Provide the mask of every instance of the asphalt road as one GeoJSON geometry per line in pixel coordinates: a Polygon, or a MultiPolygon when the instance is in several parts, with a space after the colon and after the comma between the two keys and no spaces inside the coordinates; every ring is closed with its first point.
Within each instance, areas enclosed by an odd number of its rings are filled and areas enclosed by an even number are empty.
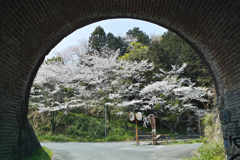
{"type": "Polygon", "coordinates": [[[54,153],[52,160],[147,160],[179,160],[185,157],[188,158],[193,156],[193,151],[202,144],[196,144],[174,145],[169,146],[157,145],[144,145],[144,143],[140,143],[137,147],[134,142],[93,142],[89,143],[81,142],[63,142],[65,143],[57,142],[41,142],[41,145],[51,149],[54,153]]]}

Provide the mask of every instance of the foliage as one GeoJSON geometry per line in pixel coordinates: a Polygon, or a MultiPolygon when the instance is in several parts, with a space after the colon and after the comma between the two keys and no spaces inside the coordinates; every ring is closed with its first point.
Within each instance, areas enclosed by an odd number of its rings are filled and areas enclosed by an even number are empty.
{"type": "Polygon", "coordinates": [[[158,41],[156,40],[152,42],[151,46],[149,46],[146,55],[147,53],[147,59],[148,57],[149,61],[153,62],[155,65],[155,69],[154,71],[159,73],[158,68],[161,68],[165,70],[170,70],[171,68],[169,61],[170,57],[170,55],[166,52],[165,51],[163,46],[162,48],[162,44],[161,41],[158,41]]]}
{"type": "Polygon", "coordinates": [[[198,154],[191,158],[188,158],[188,160],[223,160],[227,159],[225,157],[225,149],[223,143],[223,141],[216,141],[218,142],[214,142],[206,144],[201,145],[197,150],[198,154]]]}
{"type": "Polygon", "coordinates": [[[106,47],[110,48],[110,49],[115,51],[119,49],[120,49],[119,56],[121,56],[126,52],[127,52],[128,47],[128,43],[125,38],[126,37],[117,36],[116,38],[112,33],[108,33],[106,39],[106,47]]]}
{"type": "Polygon", "coordinates": [[[98,51],[100,53],[103,48],[106,47],[110,48],[112,50],[117,51],[119,48],[120,50],[119,56],[121,56],[126,52],[127,52],[128,43],[129,43],[125,37],[117,36],[115,36],[111,33],[106,34],[104,30],[101,26],[97,26],[93,32],[92,32],[88,42],[90,53],[94,52],[94,50],[98,51]]]}
{"type": "MultiPolygon", "coordinates": [[[[55,129],[65,117],[69,111],[77,107],[85,108],[85,114],[104,114],[103,110],[100,106],[107,104],[107,113],[109,121],[114,117],[123,118],[127,129],[126,114],[130,109],[136,110],[141,109],[151,109],[151,111],[161,117],[161,121],[173,131],[176,127],[187,114],[190,109],[195,111],[196,107],[191,106],[191,99],[205,100],[201,97],[204,89],[194,87],[190,79],[184,78],[186,76],[191,77],[193,81],[197,82],[196,86],[210,85],[209,76],[206,76],[206,71],[200,61],[193,49],[184,41],[171,32],[167,32],[160,36],[152,36],[152,39],[138,28],[136,27],[128,31],[125,37],[116,37],[111,33],[106,34],[103,28],[99,26],[94,30],[88,42],[81,41],[81,45],[71,46],[64,52],[58,53],[58,57],[46,61],[40,69],[32,88],[31,105],[39,108],[39,112],[48,112],[51,118],[53,134],[55,129]],[[158,77],[153,78],[154,72],[165,74],[170,72],[171,64],[176,64],[175,67],[184,62],[190,63],[183,74],[178,76],[158,77]],[[148,87],[154,89],[143,94],[144,90],[148,87]],[[147,59],[155,63],[156,70],[153,70],[153,63],[149,63],[147,59]],[[116,58],[124,52],[124,56],[116,58]],[[193,95],[201,96],[193,99],[193,95]],[[59,110],[65,110],[64,114],[59,110]],[[158,72],[157,68],[162,68],[158,72]],[[88,113],[90,107],[92,110],[88,113]],[[141,96],[139,94],[142,89],[141,96]],[[192,96],[186,96],[187,94],[192,96]],[[121,50],[116,49],[121,48],[121,50]]],[[[42,130],[49,131],[49,127],[42,125],[42,130]]],[[[162,74],[155,74],[160,76],[162,74]]]]}
{"type": "Polygon", "coordinates": [[[185,63],[189,64],[188,65],[181,77],[187,77],[191,79],[195,84],[196,82],[196,86],[205,86],[210,87],[212,84],[211,79],[201,59],[193,49],[182,39],[172,32],[168,31],[161,36],[161,39],[157,38],[158,39],[154,38],[154,39],[149,47],[147,52],[147,56],[150,61],[154,63],[156,68],[161,68],[167,71],[171,70],[171,64],[178,65],[185,63]]]}
{"type": "Polygon", "coordinates": [[[69,66],[69,64],[76,65],[79,63],[79,57],[80,57],[82,53],[88,53],[90,49],[89,48],[89,44],[87,40],[85,39],[80,39],[82,40],[78,40],[78,44],[69,46],[65,49],[64,49],[61,51],[56,52],[55,50],[54,55],[55,53],[56,57],[61,57],[64,62],[64,64],[68,64],[69,66]]]}
{"type": "Polygon", "coordinates": [[[202,119],[204,120],[202,120],[202,124],[204,127],[204,134],[207,139],[206,142],[207,143],[222,141],[223,139],[222,137],[221,124],[219,116],[219,113],[217,109],[216,109],[211,112],[213,113],[209,113],[205,115],[202,119]]]}
{"type": "MultiPolygon", "coordinates": [[[[171,64],[178,65],[185,63],[189,64],[182,77],[188,77],[198,86],[205,86],[209,87],[212,86],[211,79],[201,59],[197,54],[195,50],[190,46],[182,39],[172,32],[168,31],[161,36],[151,36],[151,40],[148,35],[142,31],[137,27],[135,27],[126,32],[126,36],[122,37],[118,36],[116,37],[111,33],[105,34],[105,33],[102,27],[98,26],[94,31],[89,39],[89,46],[92,53],[94,49],[100,52],[101,48],[107,47],[115,51],[120,48],[120,52],[119,56],[122,56],[121,59],[127,59],[140,61],[144,59],[148,59],[155,64],[155,68],[161,68],[168,71],[171,69],[171,64]],[[143,48],[145,47],[149,49],[142,51],[141,48],[139,52],[134,49],[130,49],[129,44],[134,41],[136,41],[135,43],[141,44],[143,48]]],[[[154,72],[158,72],[158,70],[154,70],[154,72]]]]}
{"type": "Polygon", "coordinates": [[[188,140],[175,140],[167,142],[165,141],[161,142],[162,144],[167,145],[177,145],[188,144],[201,143],[204,141],[201,139],[192,139],[188,140]]]}
{"type": "Polygon", "coordinates": [[[142,45],[142,44],[135,41],[133,43],[132,41],[130,47],[128,47],[128,51],[129,50],[131,51],[128,53],[124,53],[124,56],[117,58],[120,60],[127,60],[141,62],[139,61],[145,60],[147,59],[146,55],[147,51],[147,47],[142,45]]]}
{"type": "MultiPolygon", "coordinates": [[[[175,133],[171,133],[171,130],[170,129],[166,127],[167,128],[159,129],[161,128],[157,126],[156,130],[157,134],[166,134],[170,136],[171,137],[176,137],[176,134],[175,133]]],[[[181,127],[181,130],[180,127],[176,127],[178,128],[176,130],[178,134],[185,134],[187,130],[187,126],[183,126],[185,127],[181,127]]],[[[143,130],[141,131],[152,133],[152,129],[150,125],[148,125],[146,129],[146,127],[140,127],[139,125],[139,130],[143,130]]]]}
{"type": "Polygon", "coordinates": [[[74,68],[75,67],[70,64],[66,65],[61,61],[57,61],[53,60],[43,64],[42,65],[36,77],[33,85],[31,89],[30,101],[33,106],[37,106],[39,110],[39,113],[48,111],[51,118],[50,121],[51,121],[52,131],[54,133],[56,128],[61,121],[67,113],[60,118],[58,119],[56,118],[58,114],[58,110],[64,109],[67,111],[71,105],[75,104],[79,101],[77,95],[74,95],[74,99],[70,98],[73,96],[71,88],[75,87],[70,83],[73,79],[69,78],[74,76],[73,72],[72,72],[74,68]]]}
{"type": "Polygon", "coordinates": [[[148,105],[143,105],[142,110],[150,110],[150,112],[154,113],[159,120],[168,127],[169,127],[172,134],[176,128],[185,116],[186,116],[191,112],[198,113],[199,109],[191,103],[191,100],[197,100],[201,102],[207,102],[208,100],[204,98],[208,93],[206,92],[206,88],[194,87],[194,83],[192,83],[190,79],[184,78],[179,78],[179,76],[183,71],[186,66],[184,63],[182,67],[172,66],[172,70],[168,72],[163,71],[165,70],[160,69],[161,74],[154,74],[161,80],[147,85],[141,90],[140,94],[145,101],[143,102],[148,105]]]}
{"type": "MultiPolygon", "coordinates": [[[[129,101],[129,95],[135,96],[135,92],[130,89],[133,81],[137,82],[144,81],[144,73],[153,69],[153,63],[147,63],[147,60],[138,62],[130,61],[116,61],[120,51],[116,52],[105,47],[100,52],[96,51],[91,54],[85,53],[81,53],[78,65],[71,64],[64,64],[57,61],[53,61],[50,63],[44,63],[41,67],[35,79],[31,92],[31,101],[34,102],[30,105],[35,105],[39,109],[38,113],[45,112],[49,112],[51,119],[52,132],[54,133],[56,128],[67,114],[67,112],[77,107],[84,107],[86,108],[96,106],[104,103],[110,100],[110,95],[125,95],[121,100],[129,101]],[[64,115],[59,119],[56,118],[59,110],[65,110],[64,115]]],[[[107,111],[109,121],[111,120],[112,110],[116,115],[117,110],[109,105],[107,111]]],[[[115,105],[115,107],[124,107],[120,105],[115,105]]],[[[119,100],[118,98],[118,103],[122,103],[119,100]]]]}
{"type": "Polygon", "coordinates": [[[132,29],[128,30],[126,34],[129,36],[130,36],[137,39],[137,42],[143,44],[144,46],[148,46],[149,45],[151,40],[150,39],[148,35],[142,31],[139,29],[141,28],[135,27],[132,29]]]}
{"type": "Polygon", "coordinates": [[[225,148],[224,148],[222,135],[221,128],[221,124],[219,116],[218,110],[215,110],[211,112],[213,113],[209,113],[203,117],[203,121],[202,122],[204,126],[204,131],[205,137],[204,144],[197,149],[198,153],[199,154],[194,157],[189,159],[190,160],[225,160],[225,148]]]}
{"type": "MultiPolygon", "coordinates": [[[[67,116],[62,120],[62,122],[56,130],[55,134],[51,133],[51,130],[45,129],[49,124],[49,117],[41,116],[43,115],[36,114],[36,109],[30,109],[29,119],[37,136],[40,141],[54,141],[65,142],[70,141],[74,142],[91,141],[105,141],[104,127],[105,123],[103,118],[96,118],[82,114],[75,113],[69,112],[67,116]]],[[[134,133],[128,130],[125,130],[123,122],[115,120],[107,123],[107,137],[108,137],[107,141],[122,141],[131,139],[134,137],[134,133]]],[[[127,124],[130,125],[132,124],[127,124]]]]}
{"type": "MultiPolygon", "coordinates": [[[[144,79],[143,73],[153,68],[153,64],[146,61],[137,62],[123,61],[116,61],[119,52],[115,52],[106,48],[100,52],[102,53],[95,52],[90,55],[81,55],[82,64],[77,67],[81,67],[81,75],[78,79],[87,85],[91,85],[94,92],[98,96],[89,96],[96,101],[104,103],[116,98],[110,98],[113,97],[118,97],[118,103],[121,103],[119,98],[126,100],[123,95],[129,94],[130,90],[128,88],[132,83],[133,80],[138,81],[143,81],[144,79]]],[[[108,116],[110,121],[111,107],[112,105],[108,105],[108,116]]]]}
{"type": "MultiPolygon", "coordinates": [[[[80,60],[77,66],[70,64],[66,65],[58,62],[52,62],[48,64],[44,64],[41,68],[43,68],[37,76],[32,90],[36,92],[30,97],[37,97],[36,103],[38,106],[40,112],[48,111],[51,118],[52,130],[53,134],[56,128],[62,120],[64,116],[57,121],[57,111],[63,109],[66,115],[68,111],[75,107],[81,107],[96,106],[100,104],[107,104],[107,113],[110,122],[114,110],[115,114],[120,111],[120,112],[125,122],[127,118],[125,113],[129,111],[128,108],[132,106],[134,110],[141,109],[150,109],[162,123],[169,127],[172,133],[181,121],[189,112],[198,109],[189,102],[193,99],[201,102],[206,101],[202,96],[206,95],[205,88],[195,87],[191,80],[186,78],[179,78],[180,74],[186,66],[186,63],[182,67],[174,66],[172,70],[168,72],[160,69],[161,74],[155,74],[160,81],[155,82],[151,84],[147,84],[141,92],[140,91],[143,86],[142,82],[146,82],[145,77],[145,73],[153,70],[153,64],[144,60],[137,62],[136,61],[116,60],[118,56],[119,52],[115,52],[105,47],[100,53],[96,51],[91,54],[83,53],[81,55],[80,60]],[[149,99],[149,101],[143,101],[149,105],[141,105],[143,99],[149,99]],[[37,103],[38,99],[41,102],[37,103]],[[122,108],[120,110],[116,107],[122,108]]],[[[140,49],[146,49],[136,42],[133,42],[136,52],[144,54],[140,49]]]]}
{"type": "Polygon", "coordinates": [[[89,47],[91,51],[96,50],[97,50],[99,53],[101,49],[105,46],[106,42],[106,34],[104,30],[101,26],[97,26],[99,27],[96,27],[94,31],[92,32],[88,42],[89,42],[89,47]]]}
{"type": "Polygon", "coordinates": [[[54,57],[50,59],[48,59],[44,62],[47,64],[49,64],[53,62],[59,62],[63,64],[64,64],[64,61],[62,57],[55,57],[57,58],[54,57]]]}
{"type": "Polygon", "coordinates": [[[30,159],[27,160],[51,160],[53,155],[53,152],[49,149],[43,146],[44,147],[40,148],[34,152],[30,159]]]}

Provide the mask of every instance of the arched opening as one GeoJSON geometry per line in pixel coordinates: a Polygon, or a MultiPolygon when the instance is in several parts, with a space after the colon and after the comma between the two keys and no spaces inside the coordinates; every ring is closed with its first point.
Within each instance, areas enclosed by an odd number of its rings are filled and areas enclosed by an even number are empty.
{"type": "MultiPolygon", "coordinates": [[[[171,36],[176,36],[172,33],[173,34],[168,33],[169,36],[170,35],[171,36]]],[[[116,23],[113,19],[112,22],[112,23],[116,23]]],[[[88,37],[92,36],[90,35],[89,33],[88,37]]],[[[70,46],[71,45],[66,45],[66,47],[69,46],[70,46]]],[[[171,65],[176,65],[174,63],[171,65]]],[[[127,29],[130,30],[132,28],[127,29]]],[[[88,140],[92,140],[94,139],[90,139],[88,140]]],[[[80,39],[80,37],[77,38],[80,39]]],[[[65,58],[63,57],[62,57],[63,59],[65,58]]],[[[93,32],[92,30],[91,33],[93,32]]],[[[107,31],[106,34],[107,36],[107,31]]],[[[167,34],[167,33],[164,33],[166,34],[167,34]]],[[[167,35],[165,35],[166,37],[167,35]]],[[[121,47],[120,49],[122,49],[121,47]]],[[[62,52],[64,52],[63,50],[62,52]]],[[[67,52],[66,50],[65,52],[67,52]]],[[[145,23],[146,23],[146,22],[145,21],[145,23]]],[[[97,26],[97,25],[96,24],[96,26],[97,26]]],[[[151,29],[150,28],[150,30],[151,30],[151,29]]],[[[160,37],[159,36],[159,38],[160,38],[160,37]]],[[[149,45],[150,45],[150,44],[149,43],[149,45]]],[[[71,47],[69,47],[69,48],[70,48],[71,47]]],[[[176,52],[176,54],[177,54],[177,53],[176,52]]],[[[66,54],[65,53],[65,55],[66,55],[66,54]]],[[[56,58],[56,57],[55,56],[55,58],[56,58]]],[[[146,56],[146,58],[147,58],[147,57],[146,56]]],[[[160,63],[161,63],[161,62],[160,61],[160,63]]],[[[165,61],[165,63],[166,63],[166,62],[165,61]]],[[[169,61],[169,63],[170,63],[170,62],[169,61]]],[[[157,70],[158,70],[158,69],[157,68],[157,70]]],[[[159,123],[159,122],[158,121],[158,123],[159,123]]],[[[50,129],[49,128],[49,130],[50,130],[50,129]]],[[[149,130],[150,130],[150,129],[149,128],[149,130]]],[[[186,132],[186,131],[185,130],[185,132],[186,132]]],[[[91,136],[91,138],[92,138],[92,137],[91,136]]]]}

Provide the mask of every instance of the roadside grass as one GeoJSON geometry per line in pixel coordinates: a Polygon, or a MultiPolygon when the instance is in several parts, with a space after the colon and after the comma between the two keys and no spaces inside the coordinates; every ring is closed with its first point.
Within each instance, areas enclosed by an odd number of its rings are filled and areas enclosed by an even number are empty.
{"type": "MultiPolygon", "coordinates": [[[[51,131],[51,126],[50,119],[47,115],[47,113],[37,114],[37,108],[29,108],[29,113],[28,117],[31,124],[37,136],[40,141],[46,141],[69,142],[92,142],[115,141],[131,141],[135,137],[135,133],[130,130],[125,130],[125,123],[120,120],[111,120],[111,122],[107,121],[107,138],[105,141],[105,120],[102,118],[97,118],[83,114],[78,113],[74,112],[68,112],[68,115],[64,118],[56,129],[54,135],[51,131]]],[[[152,130],[150,125],[146,128],[142,127],[142,122],[138,122],[138,128],[139,132],[143,131],[151,133],[152,130]]],[[[171,136],[171,138],[174,138],[175,134],[170,134],[170,129],[162,129],[162,130],[158,128],[157,131],[158,134],[166,134],[171,136]]],[[[127,122],[128,127],[135,128],[135,123],[127,122]]],[[[186,132],[186,128],[182,128],[178,133],[181,134],[186,132]]],[[[63,114],[61,111],[58,118],[60,118],[63,114]]]]}
{"type": "Polygon", "coordinates": [[[218,141],[220,142],[215,142],[201,145],[197,150],[197,152],[195,156],[191,158],[186,159],[189,160],[225,160],[225,150],[223,145],[223,141],[218,141]]]}
{"type": "Polygon", "coordinates": [[[51,160],[53,155],[53,151],[52,151],[49,149],[45,147],[41,147],[43,148],[40,148],[36,151],[35,151],[30,159],[27,160],[51,160]]]}
{"type": "Polygon", "coordinates": [[[168,141],[162,140],[164,141],[158,141],[158,144],[163,145],[175,145],[190,144],[198,143],[202,143],[205,141],[202,139],[192,139],[188,140],[176,140],[168,141]]]}
{"type": "Polygon", "coordinates": [[[185,140],[181,141],[179,140],[175,140],[167,142],[165,141],[161,142],[162,144],[167,145],[176,145],[187,144],[202,143],[203,143],[203,139],[191,139],[189,140],[185,140]]]}
{"type": "Polygon", "coordinates": [[[204,144],[199,147],[196,151],[196,155],[195,156],[191,158],[187,158],[187,160],[225,160],[225,150],[222,136],[220,119],[219,117],[218,110],[214,110],[213,112],[206,115],[203,119],[202,123],[204,127],[204,131],[205,137],[203,140],[204,144]]]}
{"type": "MultiPolygon", "coordinates": [[[[61,122],[56,130],[55,135],[51,131],[51,126],[49,118],[43,115],[35,114],[36,110],[31,112],[32,113],[29,117],[30,122],[34,129],[38,139],[41,141],[46,141],[69,142],[100,142],[105,141],[105,120],[101,118],[96,118],[83,114],[69,112],[67,116],[61,122]]],[[[126,130],[125,127],[124,122],[120,121],[114,121],[108,122],[107,120],[107,137],[106,141],[127,141],[133,139],[136,134],[129,130],[126,130]]],[[[135,125],[128,122],[128,126],[133,126],[135,125]]],[[[60,117],[61,115],[63,113],[60,113],[60,117]]]]}

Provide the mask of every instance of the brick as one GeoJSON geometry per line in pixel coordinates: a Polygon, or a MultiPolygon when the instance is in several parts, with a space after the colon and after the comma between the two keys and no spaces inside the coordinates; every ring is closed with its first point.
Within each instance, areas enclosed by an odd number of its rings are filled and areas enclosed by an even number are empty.
{"type": "MultiPolygon", "coordinates": [[[[169,0],[157,0],[153,1],[145,0],[133,0],[129,1],[123,0],[113,1],[105,0],[91,1],[87,0],[77,1],[56,0],[42,1],[35,1],[27,0],[25,1],[2,1],[0,8],[1,20],[0,40],[1,44],[0,67],[0,106],[0,134],[8,137],[3,141],[1,138],[0,145],[1,154],[0,159],[6,160],[10,159],[12,146],[17,144],[17,139],[18,129],[15,124],[16,120],[15,116],[21,109],[21,103],[28,95],[29,85],[32,82],[37,70],[41,64],[39,60],[63,38],[75,30],[91,23],[108,18],[137,18],[146,20],[165,27],[173,31],[185,40],[198,53],[212,78],[218,97],[224,97],[224,109],[230,110],[231,118],[231,122],[240,119],[239,113],[240,107],[240,67],[240,52],[239,48],[240,44],[240,31],[239,26],[240,22],[239,15],[240,2],[232,0],[215,0],[191,1],[169,0]],[[3,152],[3,147],[10,148],[3,152]]],[[[239,133],[239,122],[234,129],[235,133],[239,133]]],[[[30,136],[32,131],[29,128],[28,135],[34,139],[34,136],[30,136]]],[[[32,146],[38,146],[36,142],[33,140],[32,146]]],[[[28,156],[27,151],[24,151],[23,157],[28,156]]]]}

